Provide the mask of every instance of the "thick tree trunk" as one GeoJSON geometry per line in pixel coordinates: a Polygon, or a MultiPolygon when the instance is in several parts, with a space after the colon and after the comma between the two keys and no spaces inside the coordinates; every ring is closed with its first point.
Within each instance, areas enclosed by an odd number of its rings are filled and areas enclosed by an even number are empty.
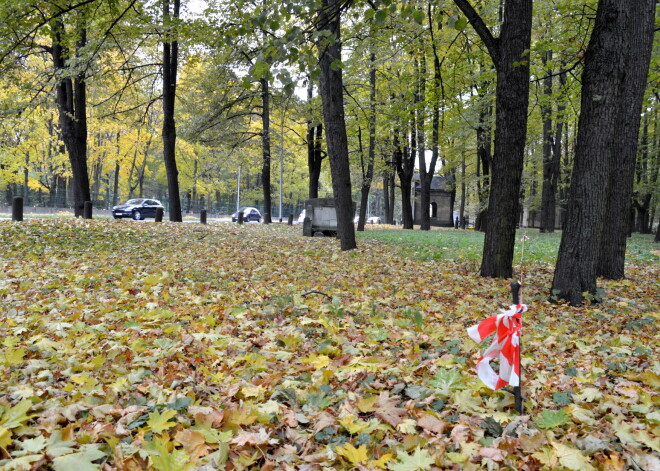
{"type": "Polygon", "coordinates": [[[342,69],[336,65],[341,63],[341,45],[340,34],[341,2],[337,0],[323,0],[321,9],[319,13],[319,28],[330,32],[335,38],[334,43],[330,44],[323,42],[319,44],[320,52],[320,87],[326,132],[326,136],[336,207],[338,230],[338,236],[341,242],[341,250],[346,251],[356,249],[355,230],[353,223],[353,207],[347,136],[344,115],[342,69]]]}
{"type": "MultiPolygon", "coordinates": [[[[168,31],[163,40],[163,125],[162,129],[163,147],[163,157],[167,175],[169,210],[169,220],[173,222],[182,222],[182,216],[175,148],[176,148],[176,127],[174,115],[176,93],[178,58],[178,42],[172,37],[174,32],[168,31]]],[[[171,15],[175,20],[179,18],[180,0],[173,0],[173,10],[171,14],[169,0],[163,0],[163,21],[166,29],[171,29],[171,15]]]]}
{"type": "Polygon", "coordinates": [[[400,130],[395,130],[393,144],[393,158],[396,170],[399,177],[401,193],[402,219],[402,224],[404,229],[413,229],[413,222],[411,194],[412,188],[412,180],[414,172],[414,167],[415,153],[410,149],[401,147],[399,134],[400,130]]]}
{"type": "Polygon", "coordinates": [[[598,255],[597,275],[610,279],[622,279],[625,275],[624,265],[627,239],[629,231],[629,217],[632,201],[635,166],[643,100],[646,87],[654,34],[655,0],[640,0],[626,12],[621,12],[629,16],[625,21],[623,53],[625,64],[625,73],[621,86],[621,102],[616,120],[616,126],[612,141],[612,149],[609,155],[610,161],[610,171],[605,213],[607,219],[603,226],[598,255]]]}
{"type": "Polygon", "coordinates": [[[270,134],[270,100],[268,78],[260,79],[262,99],[262,165],[261,180],[263,193],[264,209],[263,220],[264,224],[270,224],[272,221],[271,212],[272,208],[271,189],[271,157],[270,134]]]}
{"type": "Polygon", "coordinates": [[[467,0],[453,0],[462,11],[485,43],[497,70],[495,142],[488,210],[488,226],[485,236],[481,272],[482,276],[511,278],[516,229],[520,204],[519,199],[526,135],[529,88],[529,51],[531,39],[532,11],[532,0],[509,0],[505,3],[500,37],[496,39],[467,0]]]}
{"type": "MultiPolygon", "coordinates": [[[[559,299],[564,299],[575,305],[582,304],[584,292],[596,294],[599,256],[607,209],[607,188],[613,163],[611,153],[622,150],[616,141],[631,131],[621,121],[625,108],[630,105],[624,103],[624,93],[629,87],[625,82],[627,70],[627,53],[634,43],[633,37],[638,34],[639,22],[630,20],[652,13],[654,9],[653,0],[646,0],[644,7],[638,2],[620,2],[616,0],[599,0],[594,28],[585,56],[585,65],[582,80],[582,96],[576,150],[565,225],[560,246],[552,287],[552,295],[559,299]]],[[[643,53],[636,50],[635,54],[643,53]]]]}
{"type": "MultiPolygon", "coordinates": [[[[58,105],[61,136],[67,151],[72,171],[74,196],[74,212],[76,216],[82,216],[84,201],[91,201],[89,178],[87,164],[87,131],[86,108],[86,88],[84,71],[72,78],[66,76],[65,70],[68,66],[69,54],[68,48],[63,45],[64,24],[58,20],[55,25],[52,49],[53,61],[56,73],[61,74],[65,77],[56,85],[56,100],[58,105]]],[[[86,31],[84,28],[79,31],[78,50],[86,46],[86,31]]]]}

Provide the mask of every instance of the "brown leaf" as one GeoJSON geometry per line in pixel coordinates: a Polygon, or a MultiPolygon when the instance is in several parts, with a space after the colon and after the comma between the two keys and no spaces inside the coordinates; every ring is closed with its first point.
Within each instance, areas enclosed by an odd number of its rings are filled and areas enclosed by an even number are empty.
{"type": "Polygon", "coordinates": [[[442,421],[435,417],[431,415],[425,415],[417,421],[417,425],[425,430],[438,434],[442,434],[447,426],[450,425],[446,422],[442,421]]]}
{"type": "Polygon", "coordinates": [[[184,448],[186,452],[190,457],[192,461],[196,461],[199,458],[208,454],[209,452],[209,448],[206,444],[204,436],[199,432],[189,429],[185,429],[176,433],[175,438],[184,448]]]}
{"type": "Polygon", "coordinates": [[[488,458],[496,462],[503,461],[504,457],[501,450],[497,448],[488,447],[484,447],[479,450],[479,455],[482,457],[488,458]]]}
{"type": "Polygon", "coordinates": [[[313,432],[315,434],[323,430],[336,424],[336,420],[335,417],[326,412],[322,412],[315,420],[313,432]]]}
{"type": "Polygon", "coordinates": [[[451,432],[450,436],[452,441],[455,445],[459,445],[468,441],[470,434],[470,428],[466,425],[459,424],[454,427],[451,432]]]}
{"type": "Polygon", "coordinates": [[[194,416],[195,420],[199,422],[206,423],[216,426],[221,425],[224,417],[224,411],[220,410],[220,411],[210,407],[195,406],[191,406],[187,409],[189,413],[194,416]]]}
{"type": "Polygon", "coordinates": [[[380,395],[375,407],[377,408],[375,413],[376,417],[392,426],[396,428],[396,426],[403,422],[403,416],[407,415],[408,412],[404,409],[397,406],[399,399],[395,397],[390,397],[388,391],[383,391],[380,395]]]}

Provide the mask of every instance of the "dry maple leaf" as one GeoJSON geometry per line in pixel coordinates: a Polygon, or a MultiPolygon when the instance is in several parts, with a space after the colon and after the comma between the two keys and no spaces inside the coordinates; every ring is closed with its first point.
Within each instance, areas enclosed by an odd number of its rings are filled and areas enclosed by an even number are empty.
{"type": "Polygon", "coordinates": [[[442,434],[444,432],[445,428],[449,426],[449,422],[442,421],[435,417],[431,415],[425,415],[417,421],[417,425],[425,430],[438,434],[442,434]]]}
{"type": "Polygon", "coordinates": [[[395,428],[403,422],[403,417],[409,413],[406,409],[398,407],[399,398],[389,396],[389,392],[384,391],[380,393],[378,401],[376,404],[376,409],[375,413],[376,417],[395,428]]]}

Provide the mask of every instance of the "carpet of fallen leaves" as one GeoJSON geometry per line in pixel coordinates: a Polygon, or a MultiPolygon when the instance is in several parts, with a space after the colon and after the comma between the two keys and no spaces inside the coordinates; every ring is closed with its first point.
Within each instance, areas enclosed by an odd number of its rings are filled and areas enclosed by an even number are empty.
{"type": "Polygon", "coordinates": [[[440,261],[425,262],[400,256],[390,245],[362,239],[358,250],[342,254],[334,238],[302,238],[300,226],[146,223],[57,219],[0,223],[0,461],[0,470],[112,470],[324,470],[551,469],[660,470],[660,350],[658,339],[660,263],[627,266],[627,280],[601,283],[607,294],[605,302],[576,309],[546,302],[553,267],[542,265],[526,266],[524,295],[530,311],[525,314],[522,341],[526,416],[516,415],[510,392],[487,390],[475,376],[473,366],[487,344],[477,345],[466,336],[465,328],[509,306],[509,281],[479,278],[474,262],[440,261]]]}

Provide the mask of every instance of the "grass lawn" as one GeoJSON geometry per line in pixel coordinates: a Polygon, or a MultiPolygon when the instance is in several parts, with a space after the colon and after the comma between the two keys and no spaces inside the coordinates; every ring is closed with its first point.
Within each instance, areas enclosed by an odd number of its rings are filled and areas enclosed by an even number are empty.
{"type": "Polygon", "coordinates": [[[0,469],[109,470],[157,469],[308,470],[572,469],[656,469],[660,450],[660,347],[657,334],[660,303],[660,249],[650,236],[635,236],[630,243],[626,280],[599,282],[606,293],[605,302],[577,308],[546,302],[560,235],[528,231],[524,263],[526,312],[523,330],[523,385],[526,415],[517,417],[510,392],[489,390],[477,379],[473,366],[489,342],[478,345],[469,339],[464,329],[509,306],[509,281],[477,277],[483,235],[470,231],[438,230],[429,232],[371,229],[359,235],[358,250],[342,254],[333,238],[303,238],[300,226],[248,224],[188,224],[51,218],[0,222],[0,429],[0,469]]]}

